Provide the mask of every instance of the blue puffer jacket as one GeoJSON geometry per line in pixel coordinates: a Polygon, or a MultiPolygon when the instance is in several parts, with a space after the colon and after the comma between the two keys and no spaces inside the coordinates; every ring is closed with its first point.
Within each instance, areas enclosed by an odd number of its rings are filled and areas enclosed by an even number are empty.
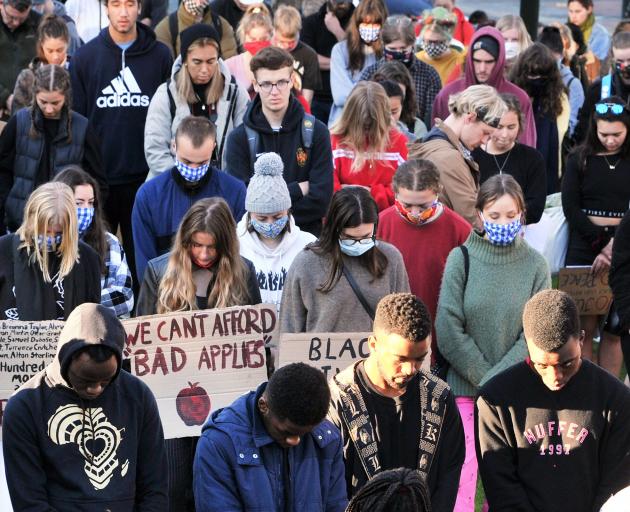
{"type": "MultiPolygon", "coordinates": [[[[264,382],[257,389],[239,398],[229,407],[215,411],[206,424],[198,444],[194,464],[194,493],[197,512],[230,512],[237,511],[260,512],[284,512],[283,449],[268,435],[257,409],[257,402],[266,387],[264,382]]],[[[347,504],[341,437],[338,430],[329,421],[325,420],[303,437],[297,446],[289,449],[293,510],[301,512],[343,512],[347,504]]]]}

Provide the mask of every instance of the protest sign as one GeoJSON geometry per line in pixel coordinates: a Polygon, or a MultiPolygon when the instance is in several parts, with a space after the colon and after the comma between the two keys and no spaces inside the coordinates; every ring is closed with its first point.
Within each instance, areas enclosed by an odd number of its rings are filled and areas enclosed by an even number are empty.
{"type": "Polygon", "coordinates": [[[209,310],[193,311],[141,317],[123,321],[127,336],[124,356],[130,358],[131,372],[147,384],[156,397],[165,438],[171,438],[200,435],[201,428],[210,412],[228,405],[239,396],[255,388],[267,379],[266,368],[265,346],[277,340],[277,325],[276,310],[274,305],[258,305],[209,310]]]}
{"type": "Polygon", "coordinates": [[[279,367],[292,363],[304,362],[320,369],[325,374],[327,379],[344,369],[355,361],[369,357],[368,338],[372,333],[282,333],[279,349],[279,367]]]}
{"type": "Polygon", "coordinates": [[[580,314],[583,315],[602,315],[607,314],[613,299],[612,293],[608,281],[608,272],[602,272],[595,274],[591,274],[591,266],[585,267],[568,267],[560,270],[558,288],[572,296],[576,303],[580,314]]]}
{"type": "Polygon", "coordinates": [[[2,416],[6,403],[15,390],[45,367],[53,360],[56,353],[57,339],[64,323],[60,321],[28,322],[8,320],[0,320],[0,427],[2,423],[2,416]]]}

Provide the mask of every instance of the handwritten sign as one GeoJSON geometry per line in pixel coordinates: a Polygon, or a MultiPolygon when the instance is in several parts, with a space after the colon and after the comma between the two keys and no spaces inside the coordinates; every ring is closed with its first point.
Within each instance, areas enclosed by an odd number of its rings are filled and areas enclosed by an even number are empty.
{"type": "Polygon", "coordinates": [[[2,418],[5,405],[12,394],[24,383],[48,365],[55,357],[57,345],[57,339],[64,323],[59,321],[33,322],[14,321],[0,320],[0,427],[2,423],[2,418]]]}
{"type": "Polygon", "coordinates": [[[200,435],[201,428],[210,412],[230,404],[239,396],[255,388],[267,379],[266,369],[265,346],[276,341],[278,324],[275,305],[258,305],[147,316],[122,321],[127,333],[125,356],[131,359],[131,372],[147,384],[156,397],[165,438],[171,438],[200,435]]]}
{"type": "Polygon", "coordinates": [[[608,272],[603,272],[596,274],[591,274],[591,267],[569,267],[560,269],[559,276],[559,289],[564,291],[573,297],[576,302],[580,315],[602,315],[607,314],[613,299],[613,295],[608,282],[608,272]]]}
{"type": "Polygon", "coordinates": [[[327,379],[340,372],[357,360],[369,357],[368,338],[372,333],[283,333],[280,340],[279,355],[279,366],[281,367],[291,363],[304,362],[320,369],[325,374],[327,379]]]}

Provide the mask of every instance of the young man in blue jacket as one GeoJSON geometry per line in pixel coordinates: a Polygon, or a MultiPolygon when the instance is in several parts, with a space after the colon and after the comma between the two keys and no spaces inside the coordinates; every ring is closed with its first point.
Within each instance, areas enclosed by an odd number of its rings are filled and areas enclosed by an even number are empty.
{"type": "Polygon", "coordinates": [[[72,58],[70,69],[72,83],[73,109],[87,118],[101,140],[103,157],[109,185],[109,195],[103,207],[112,232],[116,232],[119,226],[123,240],[123,245],[132,274],[136,279],[135,263],[131,224],[131,213],[136,192],[146,178],[148,169],[144,154],[144,129],[149,103],[158,86],[170,76],[172,60],[169,48],[157,41],[153,30],[138,21],[140,0],[104,0],[110,25],[101,31],[99,35],[80,48],[72,58]]]}
{"type": "Polygon", "coordinates": [[[210,120],[202,117],[188,116],[182,120],[177,130],[173,147],[176,157],[174,167],[143,184],[138,191],[133,208],[132,223],[138,278],[142,280],[148,261],[169,251],[173,237],[183,216],[196,201],[209,197],[222,197],[228,204],[236,221],[240,220],[245,212],[246,187],[241,181],[221,171],[210,164],[212,154],[216,144],[216,128],[210,120]]]}
{"type": "Polygon", "coordinates": [[[167,487],[163,432],[155,398],[147,386],[136,377],[121,370],[122,352],[126,337],[124,329],[113,310],[98,304],[84,303],[73,310],[59,336],[56,356],[53,362],[18,389],[8,402],[4,412],[2,428],[4,457],[8,487],[14,510],[81,512],[112,510],[118,512],[155,512],[167,510],[167,487]]]}
{"type": "Polygon", "coordinates": [[[249,511],[254,510],[269,512],[282,511],[312,511],[343,512],[347,502],[340,432],[326,418],[331,394],[322,372],[304,363],[294,363],[281,368],[274,373],[268,383],[261,384],[257,389],[237,399],[231,406],[214,412],[204,427],[197,448],[194,466],[194,493],[197,512],[249,511]]]}
{"type": "Polygon", "coordinates": [[[227,172],[247,183],[254,174],[254,164],[258,155],[265,152],[274,152],[280,154],[284,163],[284,176],[291,198],[291,210],[297,225],[303,230],[318,236],[321,230],[322,219],[325,215],[333,193],[333,164],[329,130],[323,123],[305,112],[299,101],[292,95],[293,57],[287,51],[276,47],[269,47],[258,52],[251,60],[250,67],[254,77],[253,87],[257,94],[246,112],[242,123],[229,134],[223,156],[223,166],[227,172]]]}

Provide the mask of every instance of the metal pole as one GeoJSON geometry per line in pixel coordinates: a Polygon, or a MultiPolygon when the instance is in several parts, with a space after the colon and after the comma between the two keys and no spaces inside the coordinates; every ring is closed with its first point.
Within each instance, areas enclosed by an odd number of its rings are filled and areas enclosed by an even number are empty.
{"type": "Polygon", "coordinates": [[[538,32],[538,25],[540,5],[540,0],[520,0],[520,15],[524,21],[526,27],[532,39],[536,40],[538,32]]]}

